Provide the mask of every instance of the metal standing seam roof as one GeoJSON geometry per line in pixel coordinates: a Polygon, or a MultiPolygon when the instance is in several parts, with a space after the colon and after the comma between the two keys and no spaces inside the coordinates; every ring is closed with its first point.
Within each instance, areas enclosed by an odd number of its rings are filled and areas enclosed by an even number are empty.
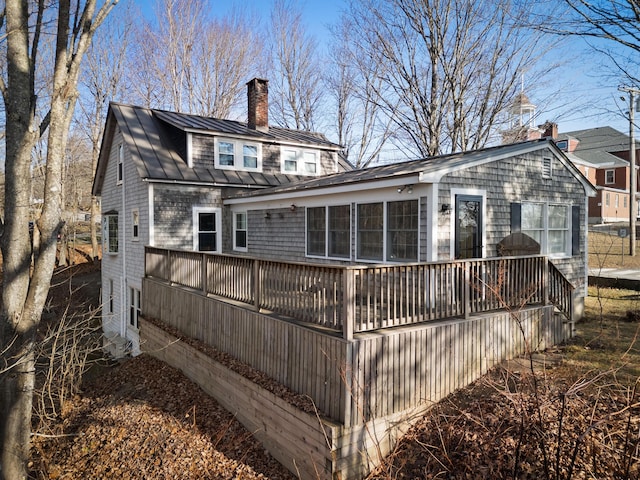
{"type": "Polygon", "coordinates": [[[289,142],[337,150],[340,146],[329,141],[323,135],[312,132],[296,131],[273,127],[266,133],[250,129],[241,122],[176,113],[111,102],[107,122],[110,131],[105,133],[94,187],[94,191],[99,194],[101,190],[111,142],[115,127],[114,120],[120,128],[140,177],[147,180],[212,184],[226,184],[232,186],[242,186],[273,187],[308,178],[304,176],[255,172],[246,172],[198,167],[190,168],[172,139],[169,129],[174,127],[180,130],[195,130],[211,134],[241,135],[263,142],[289,142]]]}
{"type": "MultiPolygon", "coordinates": [[[[232,197],[235,198],[258,197],[289,192],[326,188],[335,186],[387,179],[391,177],[398,177],[452,171],[486,161],[490,161],[498,157],[502,158],[546,147],[553,148],[560,157],[565,155],[547,139],[542,139],[506,145],[502,145],[479,150],[444,155],[408,161],[358,170],[349,171],[301,181],[288,185],[250,192],[240,192],[232,197]]],[[[567,160],[567,165],[583,183],[588,191],[593,189],[590,183],[572,163],[567,160]]]]}

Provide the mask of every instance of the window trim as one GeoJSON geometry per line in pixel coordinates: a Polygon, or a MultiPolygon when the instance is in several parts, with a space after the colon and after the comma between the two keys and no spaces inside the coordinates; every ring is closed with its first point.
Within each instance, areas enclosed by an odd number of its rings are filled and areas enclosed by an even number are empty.
{"type": "Polygon", "coordinates": [[[193,206],[193,250],[211,253],[221,253],[222,238],[222,212],[221,208],[212,207],[193,206]],[[215,228],[214,232],[216,235],[216,246],[215,250],[199,250],[199,235],[201,232],[199,228],[199,215],[202,213],[211,213],[215,214],[215,228]]]}
{"type": "MultiPolygon", "coordinates": [[[[548,256],[550,258],[570,258],[573,254],[573,212],[572,205],[550,202],[524,201],[520,203],[522,209],[525,204],[532,205],[538,205],[542,206],[542,228],[536,230],[541,232],[540,237],[540,248],[541,254],[548,256]],[[549,236],[552,231],[562,231],[566,232],[565,237],[564,248],[562,252],[549,253],[549,236]],[[550,207],[561,207],[565,209],[565,215],[566,223],[564,228],[551,228],[549,220],[550,207]]],[[[520,231],[526,234],[532,229],[524,229],[522,226],[522,211],[521,209],[520,231]]]]}
{"type": "Polygon", "coordinates": [[[248,252],[248,215],[246,211],[239,211],[237,212],[233,212],[232,218],[233,226],[232,230],[233,234],[233,250],[235,251],[248,252]],[[237,232],[244,231],[245,233],[245,243],[244,247],[238,245],[237,240],[237,232]],[[240,215],[244,215],[245,219],[245,229],[237,229],[237,219],[240,215]]]}
{"type": "Polygon", "coordinates": [[[124,147],[121,142],[118,146],[118,159],[116,169],[116,185],[122,185],[123,181],[124,173],[123,168],[124,170],[124,147]]]}
{"type": "Polygon", "coordinates": [[[139,213],[139,209],[136,208],[131,210],[131,214],[132,230],[131,232],[132,236],[132,241],[139,241],[140,219],[139,213]]]}
{"type": "Polygon", "coordinates": [[[128,326],[130,328],[139,329],[139,318],[141,315],[141,294],[140,290],[130,285],[128,295],[129,299],[128,326]]]}
{"type": "Polygon", "coordinates": [[[308,176],[317,176],[321,175],[321,151],[317,149],[304,148],[286,145],[280,147],[280,169],[281,173],[286,174],[308,176]],[[290,151],[295,152],[296,170],[289,170],[285,168],[285,151],[290,151]],[[301,167],[306,163],[304,158],[306,154],[314,154],[315,158],[315,172],[309,172],[301,167]]]}
{"type": "Polygon", "coordinates": [[[241,171],[262,172],[262,145],[261,143],[226,137],[220,137],[216,136],[214,139],[214,164],[216,169],[241,171]],[[224,165],[219,162],[220,148],[220,143],[228,143],[233,145],[233,149],[234,161],[233,165],[224,165]],[[255,147],[257,156],[256,163],[256,167],[248,167],[244,165],[244,147],[246,146],[255,147]]]}
{"type": "Polygon", "coordinates": [[[605,172],[605,185],[610,185],[615,184],[615,169],[606,169],[605,172]],[[611,180],[608,179],[610,173],[611,175],[611,180]]]}
{"type": "Polygon", "coordinates": [[[353,232],[352,223],[353,212],[351,203],[340,203],[336,204],[309,206],[305,208],[305,256],[309,258],[322,258],[346,261],[350,261],[352,257],[352,236],[353,232]],[[349,222],[348,236],[349,240],[348,245],[348,254],[343,256],[335,255],[331,255],[331,214],[330,216],[331,208],[340,207],[347,208],[349,216],[348,222],[349,222]],[[323,209],[324,215],[324,240],[323,244],[324,250],[323,254],[309,253],[309,209],[323,209]]]}
{"type": "Polygon", "coordinates": [[[119,216],[117,212],[112,212],[103,214],[103,251],[109,255],[117,255],[119,252],[119,216]],[[113,219],[115,219],[115,223],[111,223],[113,219]],[[113,234],[113,238],[114,242],[112,242],[112,232],[113,234]]]}
{"type": "Polygon", "coordinates": [[[387,199],[380,201],[365,201],[355,203],[355,253],[356,261],[377,263],[381,262],[397,264],[411,263],[420,261],[420,252],[421,244],[420,240],[421,230],[420,220],[421,216],[421,208],[419,199],[413,198],[399,200],[397,199],[387,199]],[[389,239],[388,203],[413,202],[417,203],[417,224],[416,259],[389,259],[390,244],[389,239]],[[382,204],[382,254],[381,258],[364,258],[360,256],[360,230],[359,226],[360,214],[360,205],[370,205],[372,204],[382,204]]]}

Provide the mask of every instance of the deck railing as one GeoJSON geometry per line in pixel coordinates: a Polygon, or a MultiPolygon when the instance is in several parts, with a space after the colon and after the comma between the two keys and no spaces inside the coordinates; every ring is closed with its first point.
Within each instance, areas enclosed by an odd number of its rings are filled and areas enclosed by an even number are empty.
{"type": "Polygon", "coordinates": [[[146,247],[146,276],[158,279],[250,305],[257,310],[268,311],[341,332],[345,338],[351,338],[354,333],[453,317],[468,317],[472,314],[545,303],[550,300],[570,313],[572,287],[544,256],[509,257],[400,265],[368,266],[324,265],[264,260],[253,258],[146,247]]]}

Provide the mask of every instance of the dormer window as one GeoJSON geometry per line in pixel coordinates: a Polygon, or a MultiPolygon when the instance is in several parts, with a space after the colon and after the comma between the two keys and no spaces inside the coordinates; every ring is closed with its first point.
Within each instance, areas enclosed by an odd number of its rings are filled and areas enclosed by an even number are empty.
{"type": "Polygon", "coordinates": [[[215,149],[215,168],[253,171],[261,171],[262,167],[261,150],[261,144],[236,139],[216,138],[214,149],[215,149]]]}
{"type": "Polygon", "coordinates": [[[310,150],[291,147],[283,147],[281,151],[282,164],[281,169],[282,173],[287,173],[301,175],[318,175],[320,171],[320,152],[316,150],[310,150]]]}
{"type": "Polygon", "coordinates": [[[605,184],[614,184],[615,182],[615,170],[611,169],[612,170],[606,170],[605,173],[605,184]]]}

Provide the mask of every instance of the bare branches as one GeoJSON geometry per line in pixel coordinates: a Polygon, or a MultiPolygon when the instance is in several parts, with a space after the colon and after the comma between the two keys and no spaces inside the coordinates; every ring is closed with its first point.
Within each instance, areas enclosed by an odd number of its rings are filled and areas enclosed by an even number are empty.
{"type": "Polygon", "coordinates": [[[304,32],[300,11],[288,0],[279,0],[275,2],[271,17],[270,33],[271,41],[271,55],[273,68],[271,84],[271,111],[276,124],[285,127],[306,130],[315,130],[318,123],[322,98],[322,73],[317,44],[314,38],[304,32]]]}

